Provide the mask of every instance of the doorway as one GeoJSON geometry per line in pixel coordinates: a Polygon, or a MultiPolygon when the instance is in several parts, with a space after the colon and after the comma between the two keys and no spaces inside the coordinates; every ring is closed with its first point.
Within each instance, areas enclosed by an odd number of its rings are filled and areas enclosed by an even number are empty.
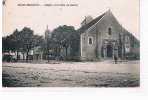
{"type": "Polygon", "coordinates": [[[112,45],[108,44],[110,45],[107,45],[107,57],[111,58],[113,55],[113,50],[112,45]]]}

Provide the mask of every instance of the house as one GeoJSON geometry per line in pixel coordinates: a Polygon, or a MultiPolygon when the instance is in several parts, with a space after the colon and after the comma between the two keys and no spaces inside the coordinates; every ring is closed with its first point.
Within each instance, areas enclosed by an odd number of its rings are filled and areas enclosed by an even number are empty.
{"type": "Polygon", "coordinates": [[[81,24],[82,25],[77,31],[79,32],[80,36],[80,41],[79,56],[80,60],[92,60],[109,59],[113,59],[115,55],[116,56],[119,58],[124,59],[139,59],[139,55],[140,51],[139,47],[140,45],[139,40],[138,40],[129,32],[120,25],[122,24],[120,24],[112,13],[111,10],[108,10],[108,11],[104,13],[98,17],[94,19],[90,18],[92,17],[87,17],[89,18],[88,20],[86,16],[84,20],[81,24]]]}
{"type": "Polygon", "coordinates": [[[30,50],[30,55],[32,55],[33,60],[42,60],[43,58],[43,51],[41,47],[42,46],[37,46],[31,49],[33,50],[30,50]]]}

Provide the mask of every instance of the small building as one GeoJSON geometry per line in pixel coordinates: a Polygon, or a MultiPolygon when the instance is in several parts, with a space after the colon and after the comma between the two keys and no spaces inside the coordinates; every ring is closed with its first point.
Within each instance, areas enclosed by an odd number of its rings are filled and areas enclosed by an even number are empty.
{"type": "Polygon", "coordinates": [[[33,60],[42,60],[43,58],[43,51],[41,47],[42,46],[36,46],[38,47],[34,47],[31,51],[30,49],[30,55],[34,56],[33,57],[33,60]]]}

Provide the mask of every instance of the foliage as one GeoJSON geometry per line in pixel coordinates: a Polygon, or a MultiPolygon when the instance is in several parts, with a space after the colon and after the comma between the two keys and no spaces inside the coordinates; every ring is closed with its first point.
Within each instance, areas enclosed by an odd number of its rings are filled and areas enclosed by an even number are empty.
{"type": "Polygon", "coordinates": [[[79,34],[76,31],[73,26],[69,26],[63,25],[64,26],[60,26],[54,29],[51,33],[52,34],[51,38],[43,39],[43,37],[38,35],[34,35],[34,31],[27,27],[25,27],[20,31],[17,30],[17,29],[10,35],[2,38],[3,48],[3,52],[8,51],[16,51],[27,52],[27,55],[30,49],[35,47],[37,46],[41,46],[42,49],[47,56],[49,49],[50,49],[54,50],[54,54],[55,52],[56,56],[58,56],[60,55],[60,51],[63,47],[66,51],[66,55],[67,57],[67,53],[69,46],[70,48],[70,55],[72,56],[76,56],[78,54],[80,37],[79,38],[79,34]]]}
{"type": "Polygon", "coordinates": [[[79,39],[80,41],[79,36],[79,35],[76,31],[73,26],[68,26],[64,25],[62,26],[57,27],[59,28],[54,29],[52,33],[52,37],[55,42],[55,43],[61,45],[58,47],[64,47],[66,50],[66,52],[69,46],[71,47],[71,55],[75,55],[76,53],[74,52],[78,52],[79,44],[79,39]]]}
{"type": "Polygon", "coordinates": [[[30,50],[32,47],[40,45],[43,43],[43,39],[42,36],[34,35],[33,32],[34,34],[33,30],[29,29],[31,28],[24,27],[20,32],[16,29],[13,33],[13,34],[10,35],[2,38],[3,50],[4,51],[11,51],[9,50],[14,51],[25,51],[23,52],[30,50]]]}

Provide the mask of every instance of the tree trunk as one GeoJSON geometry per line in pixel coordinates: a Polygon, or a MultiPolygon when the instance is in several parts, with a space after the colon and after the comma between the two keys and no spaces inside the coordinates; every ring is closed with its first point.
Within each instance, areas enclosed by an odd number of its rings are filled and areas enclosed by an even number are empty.
{"type": "Polygon", "coordinates": [[[19,59],[18,54],[18,49],[17,51],[17,56],[16,54],[17,58],[17,62],[19,60],[18,57],[19,59]]]}
{"type": "Polygon", "coordinates": [[[68,47],[65,47],[66,51],[66,59],[68,55],[68,47]]]}
{"type": "Polygon", "coordinates": [[[24,60],[25,56],[24,58],[24,52],[23,55],[23,62],[24,60]]]}
{"type": "Polygon", "coordinates": [[[26,62],[28,62],[28,55],[29,51],[27,50],[26,62]]]}

